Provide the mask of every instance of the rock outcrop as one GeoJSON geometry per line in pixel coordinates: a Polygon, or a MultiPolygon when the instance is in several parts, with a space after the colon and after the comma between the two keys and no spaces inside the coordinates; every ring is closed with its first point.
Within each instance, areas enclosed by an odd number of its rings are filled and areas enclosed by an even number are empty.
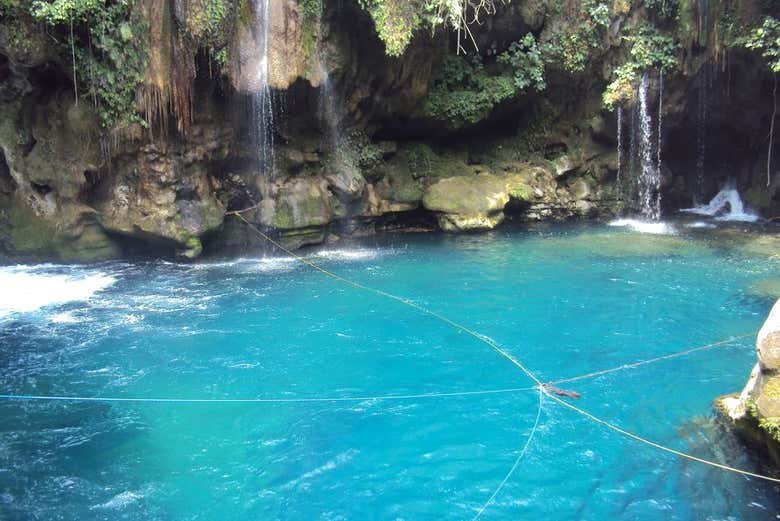
{"type": "Polygon", "coordinates": [[[716,400],[716,407],[723,417],[741,434],[750,442],[766,449],[776,464],[780,465],[780,300],[777,300],[766,321],[756,337],[756,349],[758,361],[754,367],[744,388],[740,394],[721,397],[716,400]]]}

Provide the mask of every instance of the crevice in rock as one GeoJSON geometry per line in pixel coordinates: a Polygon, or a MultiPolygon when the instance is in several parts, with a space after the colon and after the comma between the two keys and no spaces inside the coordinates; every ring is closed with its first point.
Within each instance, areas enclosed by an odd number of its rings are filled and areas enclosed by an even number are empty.
{"type": "Polygon", "coordinates": [[[11,175],[9,166],[4,153],[2,149],[0,149],[0,194],[10,195],[17,189],[18,185],[11,175]]]}
{"type": "Polygon", "coordinates": [[[47,195],[53,191],[53,190],[49,185],[41,183],[37,183],[32,181],[30,183],[31,188],[38,194],[43,197],[47,196],[47,195]]]}

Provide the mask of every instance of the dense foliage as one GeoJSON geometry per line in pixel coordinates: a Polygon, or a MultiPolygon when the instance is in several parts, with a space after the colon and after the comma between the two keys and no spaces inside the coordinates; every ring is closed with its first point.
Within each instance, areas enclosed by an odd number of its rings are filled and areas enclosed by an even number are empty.
{"type": "Polygon", "coordinates": [[[110,129],[122,126],[132,122],[141,122],[134,105],[135,91],[143,80],[147,53],[144,20],[135,14],[131,0],[56,0],[52,2],[34,0],[26,6],[19,0],[17,7],[26,9],[32,17],[64,35],[66,39],[59,45],[59,52],[64,56],[63,62],[71,58],[75,82],[86,86],[86,93],[98,107],[103,127],[110,129]]]}
{"type": "Polygon", "coordinates": [[[474,55],[470,60],[464,57],[453,55],[446,57],[439,71],[426,103],[425,109],[428,115],[436,119],[450,122],[456,126],[465,123],[475,123],[485,118],[495,106],[531,88],[537,91],[543,90],[546,86],[544,78],[544,62],[541,52],[533,35],[529,33],[520,40],[511,44],[508,50],[498,56],[495,63],[487,66],[479,54],[474,55]]]}
{"type": "Polygon", "coordinates": [[[388,56],[400,56],[406,49],[418,29],[425,27],[433,31],[440,27],[449,27],[458,31],[458,53],[464,49],[463,42],[470,38],[470,25],[479,22],[484,15],[495,12],[495,0],[358,0],[359,5],[370,14],[374,22],[377,34],[384,43],[388,56]]]}
{"type": "Polygon", "coordinates": [[[770,69],[775,73],[780,72],[780,21],[770,16],[766,16],[761,25],[755,28],[746,36],[738,40],[737,44],[742,44],[745,48],[759,52],[766,61],[770,69]]]}
{"type": "Polygon", "coordinates": [[[544,53],[548,62],[570,73],[583,72],[592,53],[601,47],[603,33],[610,23],[610,3],[603,0],[584,0],[580,2],[561,2],[562,5],[554,5],[567,22],[563,25],[562,30],[555,32],[553,38],[544,44],[544,53]]]}

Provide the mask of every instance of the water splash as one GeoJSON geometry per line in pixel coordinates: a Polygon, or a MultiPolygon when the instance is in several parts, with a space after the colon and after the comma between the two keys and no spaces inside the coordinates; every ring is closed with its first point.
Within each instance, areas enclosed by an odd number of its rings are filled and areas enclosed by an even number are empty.
{"type": "Polygon", "coordinates": [[[253,137],[258,156],[259,170],[262,175],[272,177],[274,169],[274,120],[273,99],[269,81],[269,38],[270,16],[270,0],[252,0],[253,8],[257,25],[255,37],[259,39],[259,49],[262,55],[256,81],[256,87],[251,94],[251,107],[253,122],[253,137]]]}
{"type": "Polygon", "coordinates": [[[708,204],[679,210],[683,212],[714,217],[719,221],[746,222],[756,222],[759,218],[757,215],[747,210],[737,190],[733,185],[729,184],[718,192],[711,200],[708,204]]]}

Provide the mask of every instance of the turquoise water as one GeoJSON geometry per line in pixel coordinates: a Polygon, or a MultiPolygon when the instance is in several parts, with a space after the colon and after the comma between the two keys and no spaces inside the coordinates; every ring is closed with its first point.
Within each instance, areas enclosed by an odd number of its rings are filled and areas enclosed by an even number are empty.
{"type": "MultiPolygon", "coordinates": [[[[525,442],[536,414],[537,393],[522,392],[346,402],[205,404],[2,401],[0,405],[0,519],[471,519],[493,493],[525,442]]],[[[531,385],[517,368],[470,336],[397,303],[347,287],[287,258],[265,257],[186,265],[161,262],[111,263],[87,267],[43,265],[0,268],[0,375],[2,392],[12,394],[187,398],[242,398],[359,397],[504,389],[531,385]]],[[[397,235],[310,252],[311,259],[347,277],[405,297],[470,326],[499,343],[547,382],[721,340],[758,330],[773,301],[759,289],[780,275],[780,261],[754,245],[727,242],[706,230],[691,236],[644,235],[605,226],[540,228],[467,236],[397,235]]],[[[481,519],[773,519],[780,508],[776,487],[670,456],[610,432],[545,399],[537,434],[518,468],[481,519]]],[[[744,338],[709,351],[567,384],[583,396],[576,404],[645,436],[695,455],[752,470],[763,470],[743,448],[712,421],[712,398],[741,388],[754,362],[753,338],[744,338]]]]}

